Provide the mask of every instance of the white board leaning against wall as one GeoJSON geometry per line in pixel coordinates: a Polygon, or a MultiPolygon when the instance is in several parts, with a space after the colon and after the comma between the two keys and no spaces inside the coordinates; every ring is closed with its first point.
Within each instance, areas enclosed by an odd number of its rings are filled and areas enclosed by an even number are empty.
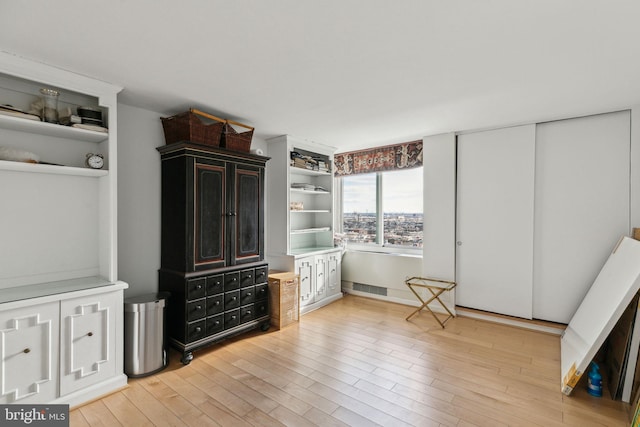
{"type": "Polygon", "coordinates": [[[561,338],[561,370],[562,392],[567,395],[571,393],[598,350],[608,336],[622,314],[640,288],[640,242],[627,237],[622,237],[616,246],[603,267],[569,323],[561,338]]]}

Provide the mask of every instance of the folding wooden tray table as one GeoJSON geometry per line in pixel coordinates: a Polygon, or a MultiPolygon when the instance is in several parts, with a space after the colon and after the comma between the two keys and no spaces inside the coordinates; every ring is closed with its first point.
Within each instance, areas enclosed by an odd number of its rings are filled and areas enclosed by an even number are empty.
{"type": "Polygon", "coordinates": [[[440,299],[440,295],[455,288],[457,284],[454,282],[431,278],[423,277],[411,277],[405,280],[405,283],[421,303],[421,306],[410,314],[406,319],[407,321],[413,316],[418,313],[423,309],[426,308],[436,320],[443,329],[447,321],[455,316],[440,299]],[[435,300],[444,308],[448,315],[445,319],[441,321],[428,305],[435,300]],[[428,290],[432,296],[425,301],[416,290],[415,287],[424,288],[428,290]]]}

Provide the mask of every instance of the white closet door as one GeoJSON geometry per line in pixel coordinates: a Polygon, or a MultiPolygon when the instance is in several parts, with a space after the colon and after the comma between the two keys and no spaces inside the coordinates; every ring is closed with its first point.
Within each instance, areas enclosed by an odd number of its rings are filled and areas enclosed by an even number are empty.
{"type": "Polygon", "coordinates": [[[535,125],[527,125],[458,136],[458,176],[457,276],[456,303],[461,306],[526,318],[532,318],[533,221],[535,140],[535,125]]]}
{"type": "Polygon", "coordinates": [[[536,130],[535,229],[533,314],[535,318],[563,323],[569,322],[620,237],[629,233],[630,161],[630,112],[619,112],[539,124],[536,130]]]}

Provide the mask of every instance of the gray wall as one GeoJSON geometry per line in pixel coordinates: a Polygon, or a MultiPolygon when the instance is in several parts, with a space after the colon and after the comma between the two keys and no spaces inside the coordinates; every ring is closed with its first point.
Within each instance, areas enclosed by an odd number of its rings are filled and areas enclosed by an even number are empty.
{"type": "MultiPolygon", "coordinates": [[[[157,292],[158,288],[157,272],[160,266],[160,201],[161,197],[160,172],[160,156],[155,148],[164,144],[164,136],[160,119],[163,114],[122,104],[118,104],[118,278],[129,283],[129,289],[125,291],[125,297],[157,292]]],[[[266,152],[266,143],[254,137],[251,148],[260,148],[266,152]]]]}

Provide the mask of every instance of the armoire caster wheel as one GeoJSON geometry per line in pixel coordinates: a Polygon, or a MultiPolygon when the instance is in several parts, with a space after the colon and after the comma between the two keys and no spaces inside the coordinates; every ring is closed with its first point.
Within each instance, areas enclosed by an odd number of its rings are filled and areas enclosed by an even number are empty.
{"type": "Polygon", "coordinates": [[[188,352],[183,354],[180,360],[183,365],[187,365],[193,360],[193,356],[192,352],[188,352]]]}

